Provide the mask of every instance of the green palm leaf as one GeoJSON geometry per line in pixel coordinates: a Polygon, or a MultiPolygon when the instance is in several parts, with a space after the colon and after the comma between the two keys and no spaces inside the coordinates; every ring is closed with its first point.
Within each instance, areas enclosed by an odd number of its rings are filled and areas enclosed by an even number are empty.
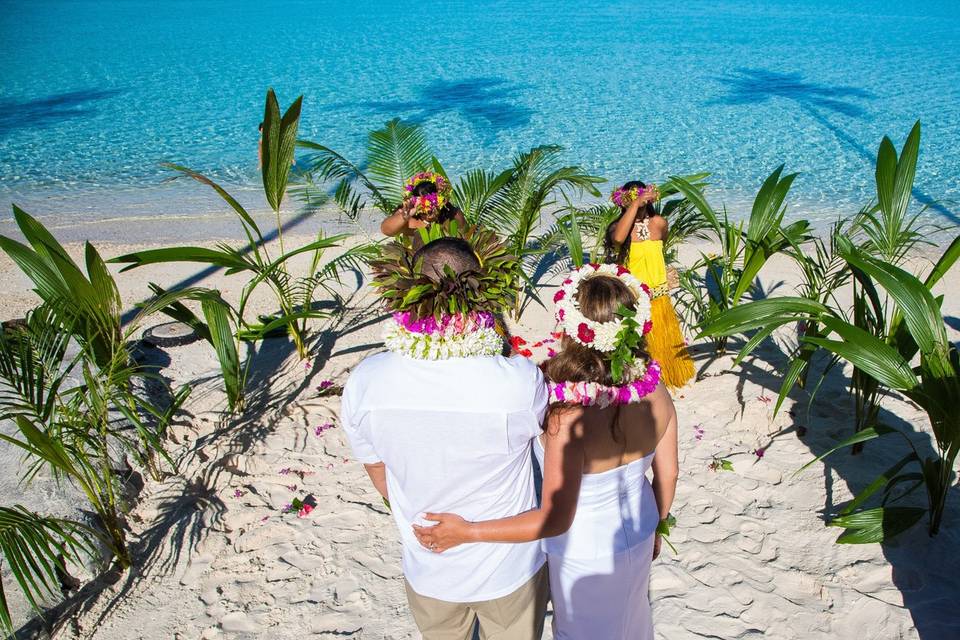
{"type": "Polygon", "coordinates": [[[266,199],[273,210],[278,212],[285,192],[293,159],[303,96],[297,98],[281,118],[278,101],[272,87],[267,93],[263,123],[261,156],[262,162],[262,178],[266,199]]]}
{"type": "MultiPolygon", "coordinates": [[[[96,535],[86,526],[70,520],[39,516],[19,504],[13,507],[0,507],[0,550],[15,580],[34,611],[42,615],[42,602],[60,595],[59,584],[64,561],[81,562],[83,556],[96,557],[96,535]]],[[[14,629],[3,586],[0,582],[0,628],[7,634],[13,634],[14,629]]]]}
{"type": "Polygon", "coordinates": [[[391,210],[401,203],[405,194],[404,187],[405,181],[416,173],[430,168],[433,155],[427,146],[423,131],[420,126],[403,124],[398,118],[387,122],[383,129],[373,131],[369,134],[367,163],[370,176],[378,185],[380,191],[391,204],[391,210]]]}

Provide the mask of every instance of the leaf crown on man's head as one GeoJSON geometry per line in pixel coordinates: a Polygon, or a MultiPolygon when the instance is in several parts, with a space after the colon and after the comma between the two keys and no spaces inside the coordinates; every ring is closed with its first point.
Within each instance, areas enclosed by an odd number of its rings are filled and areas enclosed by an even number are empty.
{"type": "Polygon", "coordinates": [[[422,243],[415,246],[411,237],[400,237],[382,247],[380,257],[370,262],[374,277],[372,283],[391,310],[398,312],[409,311],[422,318],[482,311],[497,314],[511,307],[515,302],[518,278],[518,261],[493,231],[477,226],[462,226],[453,221],[445,225],[434,224],[418,230],[422,243]],[[423,268],[423,258],[416,255],[418,247],[444,237],[459,238],[470,244],[479,262],[480,267],[456,273],[446,265],[442,274],[425,274],[423,268]]]}

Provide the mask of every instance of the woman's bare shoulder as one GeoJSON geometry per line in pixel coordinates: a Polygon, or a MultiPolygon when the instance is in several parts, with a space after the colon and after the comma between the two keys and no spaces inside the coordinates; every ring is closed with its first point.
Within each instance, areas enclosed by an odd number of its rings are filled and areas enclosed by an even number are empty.
{"type": "Polygon", "coordinates": [[[567,405],[553,408],[550,412],[545,433],[548,438],[556,438],[563,441],[567,441],[583,437],[584,407],[577,405],[571,406],[567,405]]]}

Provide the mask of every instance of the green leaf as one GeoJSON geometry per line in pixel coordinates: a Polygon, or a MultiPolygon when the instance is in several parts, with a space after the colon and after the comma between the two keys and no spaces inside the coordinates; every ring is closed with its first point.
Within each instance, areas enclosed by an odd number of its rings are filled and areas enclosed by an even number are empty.
{"type": "Polygon", "coordinates": [[[296,99],[281,118],[276,96],[272,88],[267,93],[263,122],[262,159],[262,177],[265,196],[273,211],[278,212],[285,192],[294,155],[298,127],[303,97],[301,96],[296,99]]]}
{"type": "Polygon", "coordinates": [[[780,325],[814,316],[829,313],[829,309],[819,302],[802,297],[785,296],[760,300],[739,305],[707,319],[700,327],[700,336],[732,335],[766,327],[773,323],[780,325]]]}
{"type": "Polygon", "coordinates": [[[246,210],[241,206],[239,202],[228,193],[222,187],[205,176],[184,166],[171,163],[161,163],[162,167],[179,172],[201,183],[211,187],[234,211],[238,216],[242,223],[249,242],[253,246],[257,246],[251,234],[251,230],[262,244],[263,238],[261,231],[254,220],[246,210]]]}
{"type": "Polygon", "coordinates": [[[846,515],[851,513],[861,506],[866,500],[878,490],[891,484],[902,469],[908,464],[919,460],[918,456],[912,451],[880,475],[864,488],[857,495],[840,513],[840,515],[846,515]]]}
{"type": "Polygon", "coordinates": [[[847,529],[844,533],[839,536],[836,542],[842,544],[865,544],[882,542],[888,540],[905,531],[917,523],[926,514],[926,509],[917,507],[879,507],[837,517],[828,522],[828,526],[841,527],[847,529]]]}
{"type": "Polygon", "coordinates": [[[877,425],[862,430],[856,433],[809,462],[805,464],[793,474],[795,476],[817,462],[821,461],[837,450],[893,433],[897,433],[897,430],[883,425],[877,425]]]}
{"type": "Polygon", "coordinates": [[[905,142],[896,165],[896,171],[892,194],[893,198],[891,210],[901,217],[905,216],[911,198],[919,149],[921,133],[920,121],[916,121],[905,142]]]}
{"type": "Polygon", "coordinates": [[[144,265],[174,262],[194,262],[212,264],[223,268],[239,270],[248,270],[253,267],[247,262],[233,253],[221,250],[202,247],[182,246],[166,248],[145,250],[131,253],[112,258],[107,262],[114,263],[129,264],[121,271],[127,271],[144,265]]]}
{"type": "Polygon", "coordinates": [[[864,330],[841,320],[827,316],[822,319],[823,325],[843,338],[841,342],[815,337],[803,337],[804,341],[824,348],[850,362],[855,366],[888,387],[905,391],[915,388],[920,382],[909,365],[896,350],[864,330]]]}
{"type": "MultiPolygon", "coordinates": [[[[83,556],[96,557],[96,534],[86,526],[70,520],[40,516],[19,505],[12,507],[0,507],[0,551],[27,601],[38,615],[44,614],[41,602],[59,596],[59,577],[56,572],[62,567],[61,558],[80,563],[83,556]]],[[[14,631],[6,595],[0,582],[0,630],[11,635],[14,631]]]]}
{"type": "Polygon", "coordinates": [[[923,354],[929,355],[939,348],[945,358],[947,345],[947,338],[940,308],[930,291],[915,277],[898,267],[876,260],[853,246],[847,239],[839,243],[839,251],[846,260],[871,276],[893,298],[902,314],[913,338],[923,354]]]}
{"type": "Polygon", "coordinates": [[[404,182],[418,172],[426,170],[430,167],[433,155],[428,149],[423,131],[420,126],[404,124],[398,118],[387,122],[383,129],[372,131],[368,139],[368,172],[386,198],[395,207],[401,203],[405,194],[404,182]]]}
{"type": "Polygon", "coordinates": [[[244,379],[241,370],[240,360],[231,326],[229,309],[224,302],[212,296],[206,296],[201,301],[201,308],[207,323],[211,339],[220,363],[229,405],[231,411],[237,411],[242,409],[243,401],[244,379]]]}
{"type": "Polygon", "coordinates": [[[897,165],[897,154],[894,146],[889,137],[884,136],[878,149],[875,173],[875,178],[878,200],[881,210],[888,214],[894,210],[893,206],[897,165]]]}

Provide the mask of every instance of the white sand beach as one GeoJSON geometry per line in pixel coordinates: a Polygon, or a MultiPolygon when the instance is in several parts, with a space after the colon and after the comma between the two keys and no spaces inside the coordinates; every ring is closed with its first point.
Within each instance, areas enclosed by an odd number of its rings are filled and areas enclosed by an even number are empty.
{"type": "MultiPolygon", "coordinates": [[[[338,388],[358,361],[379,349],[379,307],[363,287],[344,316],[318,326],[307,364],[300,362],[286,340],[266,340],[251,376],[251,401],[243,417],[226,418],[214,351],[204,342],[144,353],[174,385],[191,384],[195,389],[171,433],[169,451],[179,468],[160,482],[146,479],[129,516],[135,569],[89,584],[69,604],[69,612],[53,636],[60,639],[332,638],[395,639],[419,637],[407,607],[401,574],[398,536],[391,517],[360,466],[354,462],[338,422],[338,388]],[[317,507],[305,517],[281,511],[294,498],[313,498],[317,507]]],[[[852,404],[839,371],[830,374],[808,414],[806,391],[796,391],[775,419],[772,411],[786,357],[775,344],[767,344],[740,368],[732,369],[732,355],[712,359],[705,348],[694,347],[700,377],[675,397],[680,424],[680,478],[674,509],[678,524],[671,537],[678,553],[665,549],[652,568],[651,593],[657,638],[939,639],[960,637],[956,604],[960,591],[960,489],[953,487],[940,535],[930,540],[921,526],[885,545],[835,545],[839,530],[824,526],[820,512],[847,499],[903,455],[895,440],[871,442],[858,458],[844,450],[796,475],[799,467],[852,432],[852,404]],[[733,471],[711,470],[715,457],[732,461],[733,471]]],[[[18,454],[0,446],[0,487],[6,500],[49,512],[71,513],[74,495],[43,478],[27,489],[16,486],[18,454]]],[[[170,286],[202,271],[202,266],[170,264],[133,270],[116,276],[128,308],[145,296],[148,281],[170,286]]],[[[19,317],[37,302],[26,280],[6,256],[0,256],[4,319],[19,317]]],[[[921,451],[931,446],[925,415],[903,398],[891,397],[884,401],[883,419],[912,431],[921,451]]],[[[791,262],[776,256],[759,275],[766,288],[787,291],[797,282],[791,262]]],[[[546,337],[553,325],[549,312],[533,306],[514,331],[529,339],[546,337]]],[[[960,272],[955,268],[939,286],[946,316],[960,317],[960,272]]],[[[227,298],[235,298],[244,279],[211,272],[196,283],[221,289],[227,298]]],[[[150,245],[103,237],[96,247],[107,257],[150,245]]],[[[25,622],[26,607],[12,594],[15,615],[25,622]]],[[[269,300],[257,299],[258,310],[270,311],[269,300]]],[[[82,246],[71,242],[68,250],[81,256],[82,246]]],[[[288,244],[311,239],[290,234],[288,244]]],[[[684,247],[683,257],[695,256],[695,247],[684,247]]],[[[960,339],[955,323],[950,339],[960,339]]]]}

